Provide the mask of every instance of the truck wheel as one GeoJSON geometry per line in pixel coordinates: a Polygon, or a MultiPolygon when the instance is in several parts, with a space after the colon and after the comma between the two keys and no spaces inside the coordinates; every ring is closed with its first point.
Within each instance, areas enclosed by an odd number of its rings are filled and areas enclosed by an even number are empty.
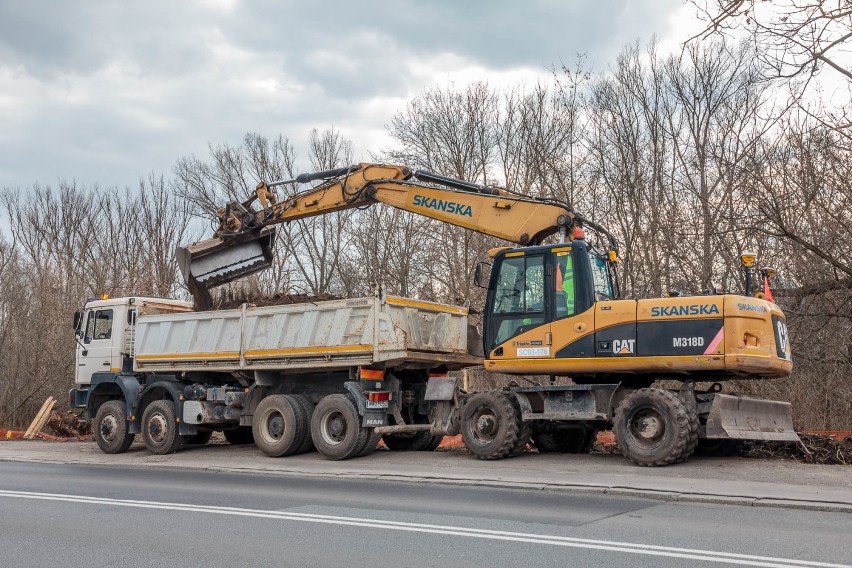
{"type": "Polygon", "coordinates": [[[135,436],[128,433],[126,409],[125,401],[113,400],[102,404],[99,408],[95,418],[95,438],[100,449],[106,454],[116,454],[126,452],[132,444],[135,436]]]}
{"type": "Polygon", "coordinates": [[[142,428],[143,440],[146,448],[153,454],[161,455],[174,453],[180,449],[186,439],[179,434],[175,414],[175,404],[170,400],[156,400],[148,405],[143,413],[142,428]]]}
{"type": "Polygon", "coordinates": [[[375,451],[382,436],[383,435],[375,433],[375,429],[369,429],[370,431],[369,435],[366,438],[364,447],[362,449],[355,457],[361,457],[369,455],[375,451]]]}
{"type": "Polygon", "coordinates": [[[305,395],[291,395],[303,408],[305,412],[305,423],[304,428],[306,432],[305,438],[301,446],[296,452],[298,454],[314,451],[315,450],[315,446],[313,442],[310,429],[311,421],[315,406],[305,395]]]}
{"type": "Polygon", "coordinates": [[[307,433],[305,429],[306,422],[305,411],[299,402],[289,395],[271,395],[264,398],[258,405],[254,415],[252,430],[256,445],[266,454],[272,457],[280,457],[294,454],[301,446],[307,433]]]}
{"type": "Polygon", "coordinates": [[[190,445],[206,445],[212,437],[213,431],[201,431],[194,435],[188,436],[185,440],[185,444],[190,445]]]}
{"type": "Polygon", "coordinates": [[[382,436],[382,440],[387,448],[392,451],[423,451],[429,446],[433,438],[432,434],[427,430],[404,434],[386,434],[382,436]]]}
{"type": "Polygon", "coordinates": [[[224,430],[223,434],[227,442],[232,445],[239,445],[254,444],[254,436],[252,432],[252,427],[244,426],[229,430],[224,430]]]}
{"type": "Polygon", "coordinates": [[[615,437],[620,450],[627,459],[640,466],[659,466],[668,465],[677,461],[689,450],[692,442],[692,432],[689,409],[682,399],[670,391],[653,388],[644,388],[636,391],[624,399],[615,410],[614,429],[615,437]]]}
{"type": "Polygon", "coordinates": [[[435,451],[440,445],[444,438],[444,435],[437,435],[432,437],[429,443],[420,451],[435,451]]]}
{"type": "Polygon", "coordinates": [[[481,392],[471,396],[464,405],[461,421],[461,434],[465,446],[476,458],[488,460],[502,458],[508,456],[514,449],[518,440],[520,425],[520,421],[512,402],[506,394],[499,392],[481,392]]]}
{"type": "Polygon", "coordinates": [[[368,429],[362,427],[356,406],[349,396],[341,394],[335,394],[324,397],[316,406],[311,422],[311,433],[313,441],[318,451],[325,457],[332,460],[342,460],[354,457],[363,450],[368,436],[373,432],[368,429]]]}

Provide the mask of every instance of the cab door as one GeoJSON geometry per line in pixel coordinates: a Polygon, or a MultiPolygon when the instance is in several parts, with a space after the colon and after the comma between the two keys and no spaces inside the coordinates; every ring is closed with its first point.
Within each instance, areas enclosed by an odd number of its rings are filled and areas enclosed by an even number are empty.
{"type": "Polygon", "coordinates": [[[497,271],[487,308],[485,343],[486,354],[499,358],[545,358],[551,356],[549,338],[549,299],[546,284],[548,269],[547,255],[543,252],[531,253],[516,251],[507,253],[501,258],[496,267],[497,271]]]}
{"type": "Polygon", "coordinates": [[[92,375],[97,372],[113,370],[114,346],[114,333],[113,329],[115,324],[114,312],[113,308],[95,308],[87,312],[82,341],[82,346],[77,348],[77,383],[82,384],[90,384],[92,375]]]}

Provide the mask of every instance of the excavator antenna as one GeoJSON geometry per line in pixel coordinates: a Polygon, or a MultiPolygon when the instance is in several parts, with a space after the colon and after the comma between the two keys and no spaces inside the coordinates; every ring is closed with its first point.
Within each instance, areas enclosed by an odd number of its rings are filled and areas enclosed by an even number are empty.
{"type": "Polygon", "coordinates": [[[267,226],[262,229],[203,240],[184,247],[177,247],[175,255],[185,282],[192,288],[202,287],[208,289],[266,269],[272,264],[273,254],[272,250],[275,238],[275,227],[267,226]]]}

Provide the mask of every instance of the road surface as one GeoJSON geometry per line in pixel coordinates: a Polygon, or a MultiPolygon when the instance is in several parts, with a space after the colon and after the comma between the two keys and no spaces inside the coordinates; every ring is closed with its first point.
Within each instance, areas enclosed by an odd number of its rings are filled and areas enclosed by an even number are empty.
{"type": "Polygon", "coordinates": [[[846,513],[673,502],[606,495],[523,489],[506,489],[325,478],[212,472],[148,467],[0,462],[0,566],[344,566],[348,567],[473,566],[827,566],[852,564],[852,516],[846,513]]]}

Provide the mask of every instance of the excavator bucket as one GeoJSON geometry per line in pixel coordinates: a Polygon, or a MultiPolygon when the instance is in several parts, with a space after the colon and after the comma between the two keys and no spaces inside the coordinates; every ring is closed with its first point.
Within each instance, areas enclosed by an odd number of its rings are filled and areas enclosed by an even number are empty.
{"type": "Polygon", "coordinates": [[[200,286],[207,289],[224,284],[265,269],[271,265],[273,256],[272,251],[275,235],[274,228],[268,227],[259,231],[227,236],[223,238],[217,237],[205,240],[183,247],[177,247],[176,258],[185,282],[191,287],[200,286]]]}
{"type": "Polygon", "coordinates": [[[794,429],[792,418],[791,403],[765,400],[732,395],[716,394],[713,400],[706,424],[706,437],[710,439],[727,439],[725,438],[752,440],[787,441],[799,442],[800,440],[794,429]]]}

